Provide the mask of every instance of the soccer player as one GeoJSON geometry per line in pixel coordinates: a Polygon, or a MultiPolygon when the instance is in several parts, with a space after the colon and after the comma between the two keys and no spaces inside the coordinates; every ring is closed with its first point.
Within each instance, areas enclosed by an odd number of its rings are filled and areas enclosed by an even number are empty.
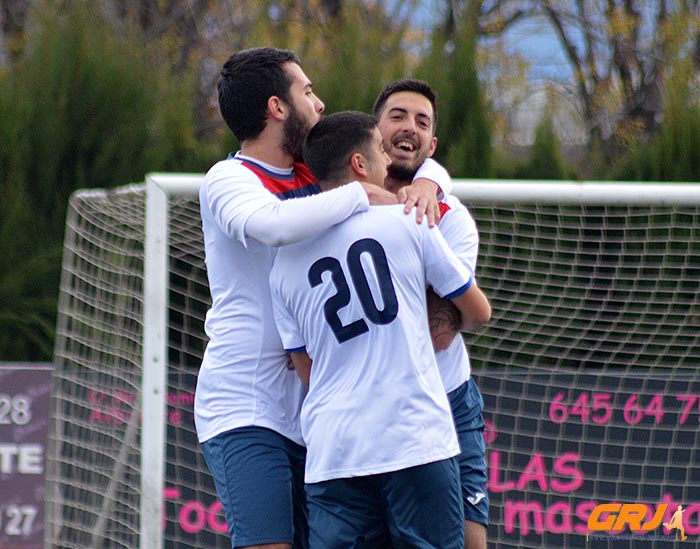
{"type": "MultiPolygon", "coordinates": [[[[270,276],[274,312],[282,340],[300,376],[310,385],[301,412],[302,435],[307,446],[306,485],[311,549],[407,547],[463,549],[463,512],[456,459],[459,449],[449,405],[435,361],[427,320],[425,284],[430,284],[440,296],[451,298],[461,313],[462,329],[474,329],[490,319],[490,306],[468,270],[452,253],[438,230],[417,224],[403,214],[401,206],[381,206],[356,214],[314,237],[279,249],[270,276]]],[[[389,161],[373,117],[363,113],[345,112],[327,116],[310,130],[304,146],[304,159],[324,192],[334,192],[352,180],[383,186],[389,161]]]]}
{"type": "MultiPolygon", "coordinates": [[[[373,185],[358,182],[321,195],[308,169],[298,162],[304,138],[309,128],[320,119],[324,108],[293,51],[257,47],[232,54],[223,67],[218,88],[221,115],[242,146],[240,151],[210,168],[199,191],[208,278],[213,301],[204,325],[209,339],[198,378],[195,399],[195,423],[201,447],[223,505],[233,547],[276,549],[303,548],[307,543],[306,510],[304,499],[303,477],[305,453],[299,423],[299,411],[306,389],[295,373],[287,368],[288,362],[273,320],[268,278],[276,246],[292,243],[323,231],[356,212],[367,210],[370,203],[396,202],[396,197],[373,185]]],[[[430,222],[437,208],[436,187],[433,182],[417,181],[410,188],[406,206],[417,204],[417,222],[426,214],[430,222]]]]}
{"type": "MultiPolygon", "coordinates": [[[[461,447],[459,461],[465,517],[465,549],[486,549],[489,502],[486,485],[487,481],[484,437],[483,398],[471,374],[469,357],[462,337],[458,332],[459,314],[451,303],[429,294],[429,309],[437,362],[450,403],[461,447]]],[[[437,145],[436,131],[437,109],[435,92],[426,82],[410,79],[404,79],[389,85],[380,93],[372,108],[391,161],[384,187],[394,192],[409,185],[418,168],[433,154],[437,145]]],[[[443,212],[438,227],[450,247],[471,272],[475,272],[479,238],[474,220],[461,202],[453,196],[446,196],[442,204],[443,212]]]]}

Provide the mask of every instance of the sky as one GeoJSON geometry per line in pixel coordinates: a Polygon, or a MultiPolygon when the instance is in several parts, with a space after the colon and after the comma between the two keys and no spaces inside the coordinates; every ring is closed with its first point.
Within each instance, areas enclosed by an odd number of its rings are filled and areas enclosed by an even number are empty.
{"type": "MultiPolygon", "coordinates": [[[[504,36],[508,48],[512,51],[522,53],[532,62],[532,77],[536,79],[567,76],[571,74],[571,69],[558,43],[558,39],[550,25],[543,19],[520,21],[507,30],[504,36]]],[[[415,25],[426,27],[430,27],[438,22],[447,0],[419,0],[411,11],[411,17],[415,25]]],[[[410,3],[405,0],[389,0],[388,5],[402,5],[407,10],[410,3]]]]}
{"type": "Polygon", "coordinates": [[[537,80],[566,79],[572,75],[571,67],[566,58],[562,49],[559,45],[558,39],[550,25],[545,20],[532,20],[516,23],[505,35],[507,47],[512,51],[521,53],[532,63],[531,74],[532,78],[537,80]]]}
{"type": "MultiPolygon", "coordinates": [[[[516,144],[525,145],[531,144],[534,138],[535,129],[543,113],[547,98],[546,87],[554,81],[561,82],[571,82],[572,69],[565,56],[554,30],[544,18],[519,21],[513,25],[503,34],[502,38],[506,51],[523,56],[530,64],[528,79],[531,88],[528,98],[508,115],[515,128],[510,137],[516,144]]],[[[555,114],[555,128],[562,142],[574,144],[580,143],[586,138],[586,134],[575,122],[575,106],[570,104],[562,106],[562,111],[555,114]]],[[[419,0],[410,15],[416,25],[429,27],[437,23],[442,15],[446,0],[419,0]]],[[[389,7],[394,2],[398,5],[406,6],[412,3],[405,0],[389,0],[389,7]]]]}
{"type": "MultiPolygon", "coordinates": [[[[572,82],[572,69],[553,29],[545,19],[518,22],[504,36],[506,50],[523,55],[530,63],[529,81],[532,87],[532,94],[512,115],[514,123],[519,129],[512,137],[517,144],[532,144],[536,127],[543,113],[548,100],[547,86],[554,82],[572,82]]],[[[587,138],[587,134],[576,121],[575,106],[569,102],[563,101],[554,116],[554,126],[561,141],[568,144],[583,144],[587,138]]]]}

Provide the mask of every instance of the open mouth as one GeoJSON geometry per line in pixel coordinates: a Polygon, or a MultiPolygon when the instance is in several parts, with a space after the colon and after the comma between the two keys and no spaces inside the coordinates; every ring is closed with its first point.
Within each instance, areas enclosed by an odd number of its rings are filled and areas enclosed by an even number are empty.
{"type": "Polygon", "coordinates": [[[406,152],[414,152],[417,148],[416,144],[411,141],[405,139],[401,139],[394,142],[394,147],[406,152]]]}

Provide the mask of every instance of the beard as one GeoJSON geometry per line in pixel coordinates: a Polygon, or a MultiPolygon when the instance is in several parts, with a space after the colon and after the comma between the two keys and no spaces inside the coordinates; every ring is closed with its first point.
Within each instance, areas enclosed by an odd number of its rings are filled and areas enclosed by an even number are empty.
{"type": "Polygon", "coordinates": [[[413,179],[424,159],[423,157],[419,162],[408,164],[399,164],[392,162],[387,169],[387,176],[396,181],[403,183],[410,183],[413,179]]]}
{"type": "Polygon", "coordinates": [[[284,125],[283,134],[283,142],[282,144],[283,150],[290,154],[295,162],[303,162],[303,143],[312,125],[300,116],[294,105],[290,103],[290,114],[284,125]]]}

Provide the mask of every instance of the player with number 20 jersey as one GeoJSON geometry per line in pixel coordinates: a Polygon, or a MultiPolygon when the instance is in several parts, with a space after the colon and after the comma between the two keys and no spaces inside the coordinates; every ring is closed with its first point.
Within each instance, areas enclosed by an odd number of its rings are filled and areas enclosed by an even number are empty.
{"type": "Polygon", "coordinates": [[[394,471],[453,457],[459,449],[450,410],[437,367],[428,330],[425,302],[426,280],[442,297],[467,291],[473,277],[449,249],[439,232],[414,222],[403,214],[401,206],[382,206],[359,213],[315,238],[279,249],[270,277],[275,318],[287,352],[305,350],[313,360],[308,394],[302,406],[301,421],[302,433],[307,446],[306,483],[394,471]]]}

